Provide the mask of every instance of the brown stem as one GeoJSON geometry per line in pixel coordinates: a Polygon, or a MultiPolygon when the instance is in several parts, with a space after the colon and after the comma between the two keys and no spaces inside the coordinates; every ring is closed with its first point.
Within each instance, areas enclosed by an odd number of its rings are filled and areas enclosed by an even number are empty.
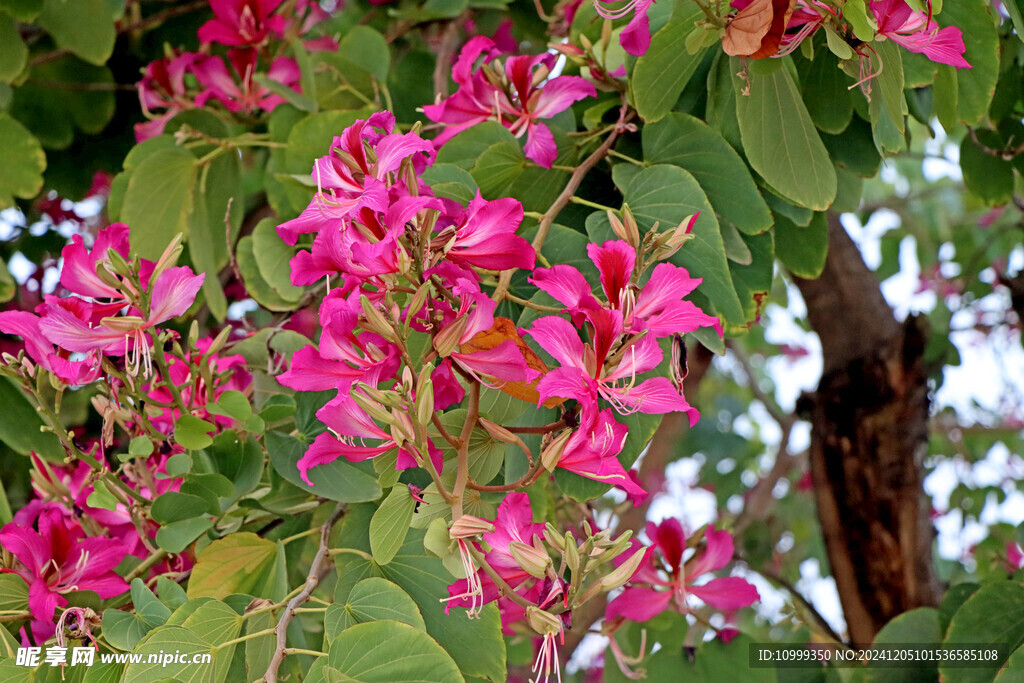
{"type": "MultiPolygon", "coordinates": [[[[536,253],[540,252],[546,239],[547,234],[558,215],[568,204],[578,189],[587,173],[604,158],[635,113],[629,110],[625,102],[620,111],[619,120],[602,144],[575,168],[561,193],[549,207],[540,221],[532,245],[536,253]]],[[[515,269],[502,271],[498,284],[491,298],[496,301],[501,301],[505,296],[515,269]]]]}
{"type": "Polygon", "coordinates": [[[287,627],[296,615],[295,609],[307,602],[319,583],[321,575],[329,561],[329,539],[332,526],[343,516],[345,509],[345,503],[339,503],[331,515],[321,528],[321,537],[318,550],[313,560],[303,589],[288,602],[274,630],[276,637],[275,651],[264,677],[265,683],[276,683],[278,679],[278,671],[287,653],[287,627]]]}

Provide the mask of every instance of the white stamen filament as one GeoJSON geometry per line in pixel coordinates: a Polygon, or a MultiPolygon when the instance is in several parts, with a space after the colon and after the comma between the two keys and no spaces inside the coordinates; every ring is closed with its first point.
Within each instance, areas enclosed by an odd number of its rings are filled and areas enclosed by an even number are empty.
{"type": "Polygon", "coordinates": [[[482,587],[475,564],[463,539],[457,539],[462,567],[466,576],[467,590],[461,594],[439,600],[445,602],[468,599],[471,605],[467,614],[468,618],[478,618],[483,606],[482,587]]]}

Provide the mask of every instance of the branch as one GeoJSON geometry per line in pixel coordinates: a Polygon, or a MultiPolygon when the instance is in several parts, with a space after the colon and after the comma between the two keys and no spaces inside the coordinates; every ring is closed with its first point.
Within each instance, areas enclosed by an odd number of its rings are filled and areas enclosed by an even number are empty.
{"type": "Polygon", "coordinates": [[[314,558],[302,591],[288,602],[274,630],[276,634],[275,652],[264,677],[265,683],[276,683],[278,679],[278,671],[288,651],[286,644],[288,626],[296,614],[295,610],[309,600],[313,592],[319,584],[320,576],[329,560],[329,540],[331,529],[344,513],[345,509],[345,503],[339,503],[331,515],[321,528],[321,536],[319,548],[314,558]]]}
{"type": "MultiPolygon", "coordinates": [[[[575,168],[569,180],[561,193],[549,207],[540,220],[532,245],[535,252],[540,253],[548,232],[556,217],[569,203],[588,172],[606,156],[620,134],[626,129],[626,125],[635,115],[624,102],[620,112],[619,119],[608,136],[600,146],[575,168]]],[[[514,269],[510,269],[502,272],[492,299],[500,302],[506,295],[514,269]]]]}

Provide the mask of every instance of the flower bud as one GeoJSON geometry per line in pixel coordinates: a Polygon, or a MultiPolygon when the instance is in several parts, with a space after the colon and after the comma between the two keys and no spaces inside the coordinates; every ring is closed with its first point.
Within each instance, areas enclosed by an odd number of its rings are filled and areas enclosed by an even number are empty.
{"type": "Polygon", "coordinates": [[[692,215],[685,219],[670,233],[665,233],[658,236],[657,246],[654,252],[654,258],[657,260],[664,260],[669,258],[675,254],[682,246],[686,242],[695,237],[691,232],[699,213],[692,215]]]}
{"type": "Polygon", "coordinates": [[[563,554],[567,565],[574,575],[579,572],[581,565],[579,551],[574,537],[571,532],[567,531],[564,537],[564,549],[563,554]]]}
{"type": "Polygon", "coordinates": [[[99,261],[96,265],[96,273],[101,282],[113,288],[120,290],[123,286],[122,282],[111,270],[109,264],[99,261]]]}
{"type": "Polygon", "coordinates": [[[632,556],[608,574],[601,578],[600,582],[601,588],[605,591],[610,591],[621,587],[631,579],[647,556],[648,549],[641,547],[634,552],[632,556]]]}
{"type": "Polygon", "coordinates": [[[408,274],[411,270],[412,260],[407,251],[402,244],[396,244],[397,254],[397,262],[398,272],[404,275],[408,274]]]}
{"type": "Polygon", "coordinates": [[[226,343],[232,331],[231,326],[225,326],[212,341],[205,354],[208,357],[212,356],[220,351],[226,343]]]}
{"type": "Polygon", "coordinates": [[[509,551],[520,567],[532,576],[539,579],[544,578],[547,570],[552,564],[551,560],[547,553],[519,541],[512,541],[509,545],[509,551]]]}
{"type": "Polygon", "coordinates": [[[360,295],[360,303],[364,319],[363,327],[368,331],[374,332],[389,340],[393,339],[394,335],[391,327],[381,313],[369,300],[365,295],[360,295]]]}
{"type": "Polygon", "coordinates": [[[143,326],[146,321],[142,317],[136,316],[119,316],[115,317],[105,317],[100,320],[101,324],[111,330],[127,334],[143,326]]]}
{"type": "Polygon", "coordinates": [[[491,437],[497,441],[508,444],[518,445],[525,449],[526,447],[521,438],[504,427],[482,417],[479,417],[478,422],[491,437]]]}
{"type": "Polygon", "coordinates": [[[119,252],[112,248],[108,248],[105,260],[102,260],[97,263],[97,269],[101,263],[107,270],[114,274],[124,277],[130,277],[131,270],[128,264],[119,252]]]}
{"type": "Polygon", "coordinates": [[[566,445],[572,434],[572,430],[565,430],[543,449],[541,456],[542,464],[549,472],[554,471],[564,452],[566,445]]]}
{"type": "Polygon", "coordinates": [[[622,238],[635,248],[639,247],[641,240],[638,224],[628,204],[624,203],[621,211],[622,215],[622,220],[623,230],[625,234],[622,238]]]}
{"type": "Polygon", "coordinates": [[[349,395],[356,404],[366,413],[372,418],[390,425],[395,425],[396,421],[392,414],[379,403],[369,398],[362,393],[353,391],[349,395]]]}
{"type": "Polygon", "coordinates": [[[529,626],[536,632],[541,635],[561,633],[563,626],[561,618],[546,611],[530,605],[526,611],[526,619],[529,626]]]}
{"type": "Polygon", "coordinates": [[[429,379],[420,385],[417,391],[416,402],[416,407],[417,421],[422,425],[426,425],[431,422],[434,411],[434,395],[432,383],[429,379]]]}
{"type": "Polygon", "coordinates": [[[565,548],[564,538],[559,534],[557,529],[549,522],[548,522],[543,533],[545,541],[550,545],[557,549],[559,552],[563,552],[565,548]]]}
{"type": "Polygon", "coordinates": [[[168,269],[175,266],[183,250],[182,239],[183,241],[183,234],[178,232],[168,245],[158,260],[150,276],[150,282],[155,282],[159,275],[168,269]]]}
{"type": "Polygon", "coordinates": [[[465,331],[468,318],[465,316],[460,316],[436,335],[433,340],[433,346],[441,357],[446,357],[456,350],[465,331]]]}
{"type": "Polygon", "coordinates": [[[496,530],[493,523],[483,519],[470,515],[463,515],[453,522],[448,533],[452,539],[463,539],[470,538],[487,533],[492,533],[496,530]]]}
{"type": "Polygon", "coordinates": [[[408,321],[413,319],[425,305],[430,288],[429,281],[419,287],[409,303],[406,314],[406,320],[408,321]]]}

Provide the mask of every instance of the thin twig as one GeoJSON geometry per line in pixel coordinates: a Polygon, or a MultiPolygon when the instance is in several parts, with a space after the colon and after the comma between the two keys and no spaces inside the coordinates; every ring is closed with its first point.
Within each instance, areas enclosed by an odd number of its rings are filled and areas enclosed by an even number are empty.
{"type": "Polygon", "coordinates": [[[346,507],[344,503],[339,503],[331,515],[321,528],[321,536],[319,548],[314,558],[302,591],[288,602],[274,630],[276,634],[275,652],[264,677],[265,683],[277,683],[279,669],[285,657],[290,652],[286,645],[287,635],[287,627],[296,615],[295,609],[307,602],[319,583],[321,574],[329,561],[329,540],[331,529],[344,513],[346,507]]]}

